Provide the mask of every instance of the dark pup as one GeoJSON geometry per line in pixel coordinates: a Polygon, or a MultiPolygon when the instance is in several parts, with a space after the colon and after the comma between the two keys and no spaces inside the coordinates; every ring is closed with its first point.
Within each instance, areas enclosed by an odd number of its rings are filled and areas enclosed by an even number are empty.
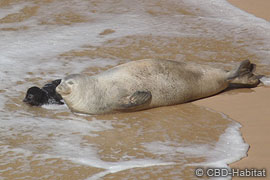
{"type": "Polygon", "coordinates": [[[23,101],[24,102],[30,105],[35,106],[40,106],[46,104],[56,104],[60,105],[65,104],[61,101],[62,99],[61,95],[56,92],[55,90],[57,86],[61,83],[61,79],[58,79],[53,81],[52,82],[45,85],[41,88],[35,86],[28,89],[26,95],[26,96],[23,101]]]}

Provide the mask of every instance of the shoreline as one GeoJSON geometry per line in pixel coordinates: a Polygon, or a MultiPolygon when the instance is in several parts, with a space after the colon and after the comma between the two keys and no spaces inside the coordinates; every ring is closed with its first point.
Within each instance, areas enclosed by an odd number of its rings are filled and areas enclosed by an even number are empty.
{"type": "MultiPolygon", "coordinates": [[[[269,121],[270,113],[269,109],[270,105],[270,87],[261,86],[256,88],[248,89],[238,89],[232,90],[204,99],[193,102],[196,105],[207,107],[219,112],[221,112],[227,115],[232,119],[240,123],[242,126],[240,130],[243,137],[246,143],[250,145],[250,147],[247,153],[247,156],[240,160],[229,165],[232,168],[243,169],[247,168],[252,169],[266,169],[266,171],[270,169],[270,158],[269,154],[270,148],[270,141],[268,137],[270,124],[270,119],[269,121]]],[[[232,179],[238,179],[236,176],[232,179]]]]}

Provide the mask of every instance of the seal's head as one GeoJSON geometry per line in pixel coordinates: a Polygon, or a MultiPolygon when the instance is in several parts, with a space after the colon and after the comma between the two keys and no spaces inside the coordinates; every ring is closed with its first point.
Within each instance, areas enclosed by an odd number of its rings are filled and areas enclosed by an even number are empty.
{"type": "Polygon", "coordinates": [[[40,106],[44,104],[46,102],[47,98],[46,92],[45,92],[41,89],[35,86],[30,88],[27,91],[27,93],[23,101],[24,102],[30,105],[35,106],[40,106]]]}
{"type": "Polygon", "coordinates": [[[76,74],[71,74],[73,75],[69,75],[63,79],[62,80],[60,84],[56,87],[56,91],[61,95],[65,102],[68,107],[69,107],[72,111],[75,107],[80,106],[85,104],[80,102],[85,98],[83,95],[81,95],[84,88],[82,88],[84,84],[85,84],[83,80],[82,75],[76,74]]]}
{"type": "Polygon", "coordinates": [[[68,96],[73,92],[71,91],[75,91],[77,86],[79,85],[78,81],[75,79],[78,79],[80,75],[78,74],[73,74],[71,75],[70,75],[64,78],[61,82],[56,88],[57,93],[58,93],[62,96],[68,96]]]}

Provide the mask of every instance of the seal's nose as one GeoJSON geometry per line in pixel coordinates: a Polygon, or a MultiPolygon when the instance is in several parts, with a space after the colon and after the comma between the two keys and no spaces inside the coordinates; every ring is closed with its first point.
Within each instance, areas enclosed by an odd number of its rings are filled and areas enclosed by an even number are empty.
{"type": "Polygon", "coordinates": [[[56,89],[57,92],[60,93],[62,88],[61,85],[61,84],[57,86],[56,89]]]}
{"type": "Polygon", "coordinates": [[[66,95],[70,93],[70,88],[64,83],[59,84],[56,88],[56,92],[60,94],[61,95],[66,95]]]}
{"type": "Polygon", "coordinates": [[[61,92],[62,94],[65,89],[65,84],[61,83],[56,87],[56,91],[60,94],[61,92]]]}

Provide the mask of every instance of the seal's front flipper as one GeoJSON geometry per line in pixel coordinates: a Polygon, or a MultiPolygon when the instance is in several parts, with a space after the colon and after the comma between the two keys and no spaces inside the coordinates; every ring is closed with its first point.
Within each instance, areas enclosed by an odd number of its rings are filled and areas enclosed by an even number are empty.
{"type": "Polygon", "coordinates": [[[130,96],[124,97],[122,101],[120,102],[118,110],[124,111],[127,110],[133,110],[144,109],[146,105],[147,105],[151,102],[152,96],[151,92],[147,91],[136,91],[135,93],[130,96]]]}

